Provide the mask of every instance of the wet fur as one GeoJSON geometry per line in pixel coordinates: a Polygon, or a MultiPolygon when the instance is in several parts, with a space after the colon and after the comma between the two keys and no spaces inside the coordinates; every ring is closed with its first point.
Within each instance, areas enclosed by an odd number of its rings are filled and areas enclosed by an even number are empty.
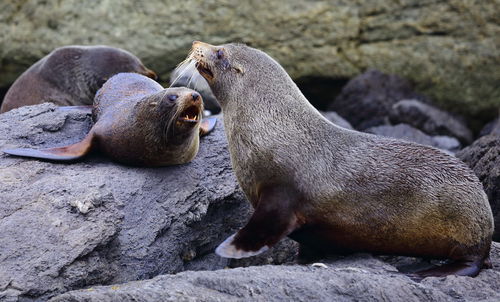
{"type": "Polygon", "coordinates": [[[145,166],[161,166],[185,163],[191,161],[198,152],[199,144],[199,123],[191,128],[185,129],[178,129],[173,125],[188,102],[182,100],[190,96],[193,90],[185,88],[171,88],[165,89],[153,80],[137,74],[129,73],[121,73],[111,78],[96,94],[93,113],[93,117],[96,122],[94,128],[97,144],[101,150],[117,161],[129,164],[145,166]],[[179,101],[174,104],[166,98],[169,93],[179,95],[179,101]]]}
{"type": "Polygon", "coordinates": [[[51,102],[61,106],[82,105],[91,105],[97,90],[112,76],[121,72],[133,72],[156,78],[155,74],[144,66],[138,58],[125,50],[104,46],[66,46],[56,49],[33,65],[16,80],[6,94],[0,112],[5,112],[23,106],[39,104],[46,102],[51,102]]]}
{"type": "MultiPolygon", "coordinates": [[[[215,79],[209,83],[223,110],[225,127],[233,169],[241,186],[255,209],[262,201],[262,187],[275,186],[294,189],[296,198],[292,204],[283,203],[282,211],[289,211],[296,221],[296,229],[289,235],[304,245],[317,249],[338,252],[360,251],[464,260],[471,259],[482,265],[489,253],[493,228],[493,218],[489,204],[480,182],[470,169],[458,159],[433,148],[413,143],[353,131],[338,127],[325,119],[306,99],[282,67],[264,52],[244,46],[228,44],[217,47],[194,45],[192,59],[201,61],[213,71],[215,79]],[[226,64],[216,58],[214,52],[223,48],[226,64]]],[[[232,243],[238,249],[244,246],[243,239],[232,243]]],[[[260,246],[254,246],[248,250],[258,250],[260,246]]],[[[249,237],[239,236],[247,241],[249,237]]]]}

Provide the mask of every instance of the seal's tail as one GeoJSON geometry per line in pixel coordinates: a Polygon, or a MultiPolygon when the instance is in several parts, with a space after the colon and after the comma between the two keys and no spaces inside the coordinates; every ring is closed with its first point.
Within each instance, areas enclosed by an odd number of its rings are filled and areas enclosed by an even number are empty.
{"type": "Polygon", "coordinates": [[[94,144],[95,138],[94,132],[92,130],[83,140],[77,143],[71,145],[60,147],[55,148],[39,149],[23,148],[11,149],[3,150],[4,153],[17,156],[28,157],[50,160],[55,161],[61,161],[63,162],[76,160],[81,158],[88,154],[92,149],[94,144]]]}

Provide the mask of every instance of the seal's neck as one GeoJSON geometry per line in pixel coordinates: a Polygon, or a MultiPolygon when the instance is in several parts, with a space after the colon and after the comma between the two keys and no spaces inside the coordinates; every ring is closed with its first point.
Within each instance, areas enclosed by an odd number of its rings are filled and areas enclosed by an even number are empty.
{"type": "MultiPolygon", "coordinates": [[[[251,91],[243,98],[232,98],[221,102],[223,111],[225,127],[229,140],[231,135],[236,135],[240,132],[250,132],[260,137],[284,137],[292,133],[296,134],[301,133],[306,138],[314,139],[314,132],[309,130],[321,127],[325,127],[325,123],[330,124],[326,120],[309,102],[300,91],[293,81],[290,79],[278,86],[268,83],[259,84],[258,90],[251,91]]],[[[332,131],[336,130],[334,125],[332,131]]]]}

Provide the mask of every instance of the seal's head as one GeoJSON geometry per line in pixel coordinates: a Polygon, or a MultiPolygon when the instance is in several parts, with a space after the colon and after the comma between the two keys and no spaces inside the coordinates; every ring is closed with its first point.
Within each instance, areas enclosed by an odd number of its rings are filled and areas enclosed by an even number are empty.
{"type": "Polygon", "coordinates": [[[203,103],[202,98],[198,92],[184,87],[166,88],[165,89],[153,95],[145,97],[143,101],[138,103],[139,111],[138,120],[144,121],[150,121],[154,128],[150,132],[163,139],[163,142],[167,142],[170,144],[182,143],[188,137],[192,135],[198,135],[203,111],[203,103]]]}
{"type": "Polygon", "coordinates": [[[267,54],[261,51],[242,44],[227,44],[218,46],[214,46],[203,42],[195,41],[187,61],[194,61],[197,69],[202,76],[206,79],[215,95],[223,107],[229,102],[239,99],[243,97],[247,100],[257,100],[261,97],[248,95],[249,91],[248,87],[260,86],[258,92],[263,93],[262,89],[268,89],[276,92],[277,87],[272,87],[273,83],[281,82],[286,83],[293,83],[281,66],[267,54]],[[279,78],[287,79],[279,82],[279,78]]]}

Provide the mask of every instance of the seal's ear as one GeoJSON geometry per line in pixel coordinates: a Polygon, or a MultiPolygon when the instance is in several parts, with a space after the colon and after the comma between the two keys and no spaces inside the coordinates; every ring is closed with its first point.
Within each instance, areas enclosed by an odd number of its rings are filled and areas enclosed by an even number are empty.
{"type": "Polygon", "coordinates": [[[56,161],[72,161],[80,158],[84,156],[89,153],[94,145],[95,135],[93,131],[92,131],[81,141],[77,143],[70,145],[62,147],[42,149],[37,150],[37,149],[24,148],[12,149],[3,150],[4,153],[12,155],[44,159],[56,161]]]}
{"type": "Polygon", "coordinates": [[[213,117],[208,117],[210,118],[204,118],[201,123],[200,126],[200,135],[202,136],[206,135],[214,129],[217,121],[217,119],[213,117]]]}

